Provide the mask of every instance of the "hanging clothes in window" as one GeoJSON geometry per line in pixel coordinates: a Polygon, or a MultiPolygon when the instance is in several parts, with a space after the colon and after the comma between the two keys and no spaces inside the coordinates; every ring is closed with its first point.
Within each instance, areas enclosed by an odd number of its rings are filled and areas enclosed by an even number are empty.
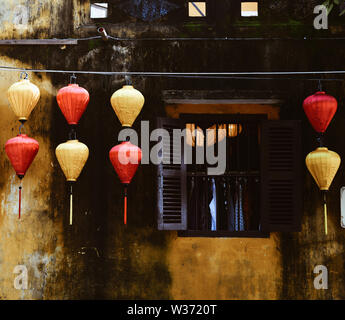
{"type": "Polygon", "coordinates": [[[246,222],[247,218],[243,206],[243,191],[244,187],[241,180],[237,178],[233,179],[228,179],[227,190],[227,208],[228,222],[228,226],[227,230],[232,231],[242,231],[246,230],[247,223],[246,222]]]}
{"type": "Polygon", "coordinates": [[[213,231],[217,230],[217,196],[215,179],[213,177],[211,180],[212,195],[212,199],[209,205],[211,218],[211,230],[213,231]]]}
{"type": "Polygon", "coordinates": [[[210,203],[213,198],[213,193],[212,186],[210,178],[206,177],[199,177],[191,177],[191,182],[188,187],[190,191],[190,196],[188,200],[188,212],[192,212],[188,216],[188,225],[191,230],[211,230],[211,222],[210,203]]]}

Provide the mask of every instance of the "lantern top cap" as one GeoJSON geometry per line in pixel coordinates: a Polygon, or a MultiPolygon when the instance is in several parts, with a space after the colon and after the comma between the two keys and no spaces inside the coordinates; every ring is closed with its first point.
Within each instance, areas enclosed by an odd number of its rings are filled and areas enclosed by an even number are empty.
{"type": "Polygon", "coordinates": [[[328,150],[328,148],[326,147],[319,147],[315,150],[328,150]]]}
{"type": "Polygon", "coordinates": [[[128,84],[124,85],[123,84],[123,88],[133,89],[135,88],[131,85],[126,85],[128,84]]]}
{"type": "Polygon", "coordinates": [[[72,143],[79,142],[79,140],[77,139],[70,139],[72,140],[67,140],[66,144],[67,143],[72,143]]]}
{"type": "Polygon", "coordinates": [[[68,86],[71,86],[78,87],[80,86],[76,83],[69,83],[68,86]]]}
{"type": "Polygon", "coordinates": [[[325,95],[326,94],[325,91],[318,91],[314,94],[319,95],[325,95]]]}

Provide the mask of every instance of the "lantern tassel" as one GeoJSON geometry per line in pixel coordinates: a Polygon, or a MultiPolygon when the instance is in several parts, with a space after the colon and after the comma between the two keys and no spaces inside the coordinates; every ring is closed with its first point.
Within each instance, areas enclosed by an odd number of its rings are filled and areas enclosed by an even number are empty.
{"type": "Polygon", "coordinates": [[[70,188],[70,217],[69,224],[72,225],[73,217],[73,186],[71,183],[70,188]]]}
{"type": "Polygon", "coordinates": [[[124,223],[126,226],[127,222],[127,186],[125,186],[124,189],[124,223]]]}
{"type": "Polygon", "coordinates": [[[326,192],[324,192],[323,194],[323,198],[324,206],[323,204],[324,210],[324,221],[325,235],[329,234],[328,233],[327,217],[327,205],[326,196],[326,192]]]}
{"type": "Polygon", "coordinates": [[[19,190],[19,210],[18,219],[22,218],[21,217],[21,193],[22,187],[20,183],[19,190]]]}

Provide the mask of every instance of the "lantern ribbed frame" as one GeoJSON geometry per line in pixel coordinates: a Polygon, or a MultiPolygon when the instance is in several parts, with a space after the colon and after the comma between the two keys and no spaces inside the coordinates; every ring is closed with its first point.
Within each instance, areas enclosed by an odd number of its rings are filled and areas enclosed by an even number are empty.
{"type": "Polygon", "coordinates": [[[90,98],[87,90],[77,84],[70,84],[62,88],[58,92],[56,98],[60,109],[67,121],[69,125],[77,125],[87,106],[90,98]]]}
{"type": "Polygon", "coordinates": [[[337,100],[333,96],[329,95],[322,91],[320,91],[306,98],[303,103],[303,108],[308,119],[315,131],[320,133],[324,133],[329,125],[336,112],[337,108],[337,100]]]}
{"type": "Polygon", "coordinates": [[[25,174],[28,169],[36,156],[39,150],[39,143],[34,139],[29,137],[25,134],[20,134],[15,137],[8,140],[5,145],[5,150],[8,157],[16,173],[21,179],[25,174]]]}
{"type": "Polygon", "coordinates": [[[89,154],[89,150],[87,146],[77,140],[68,140],[68,141],[59,145],[56,149],[55,153],[62,170],[68,182],[75,182],[78,178],[88,158],[89,154]]]}
{"type": "Polygon", "coordinates": [[[320,147],[308,154],[306,158],[306,165],[309,171],[313,177],[318,186],[319,186],[320,190],[325,191],[329,190],[329,188],[339,168],[341,161],[340,156],[335,152],[331,151],[326,147],[320,147]]]}
{"type": "Polygon", "coordinates": [[[131,144],[128,140],[120,144],[115,146],[110,150],[109,155],[110,160],[122,184],[129,184],[134,176],[141,161],[142,157],[142,152],[140,148],[135,145],[131,144]]]}
{"type": "Polygon", "coordinates": [[[122,125],[126,127],[131,127],[142,109],[145,102],[144,96],[136,89],[130,85],[126,85],[120,89],[114,92],[110,100],[113,109],[122,125]]]}
{"type": "Polygon", "coordinates": [[[27,79],[22,79],[17,82],[11,85],[7,92],[8,99],[10,103],[11,108],[16,116],[17,116],[19,121],[26,121],[27,119],[38,102],[40,97],[40,91],[38,87],[27,79]]]}

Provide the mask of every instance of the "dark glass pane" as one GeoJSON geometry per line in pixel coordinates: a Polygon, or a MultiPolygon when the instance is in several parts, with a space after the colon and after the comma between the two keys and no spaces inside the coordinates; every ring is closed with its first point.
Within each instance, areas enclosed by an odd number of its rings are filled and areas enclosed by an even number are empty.
{"type": "MultiPolygon", "coordinates": [[[[201,151],[206,144],[216,143],[222,139],[226,140],[227,163],[225,175],[217,176],[207,176],[208,164],[194,164],[188,165],[188,230],[238,231],[257,231],[259,227],[259,198],[260,192],[259,169],[259,145],[258,141],[259,121],[254,121],[236,120],[225,122],[219,119],[215,120],[211,116],[206,119],[204,118],[198,121],[197,116],[193,124],[189,123],[187,127],[199,130],[198,137],[194,136],[192,141],[194,158],[195,162],[197,152],[201,151]],[[226,129],[226,136],[216,134],[214,138],[209,139],[206,135],[206,129],[226,129]]],[[[216,157],[218,154],[218,148],[214,147],[216,157]]]]}

